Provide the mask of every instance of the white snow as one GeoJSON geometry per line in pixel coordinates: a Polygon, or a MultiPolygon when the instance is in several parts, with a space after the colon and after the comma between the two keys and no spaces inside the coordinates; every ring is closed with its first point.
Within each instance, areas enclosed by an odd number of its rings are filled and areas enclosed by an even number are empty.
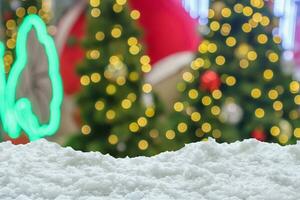
{"type": "Polygon", "coordinates": [[[0,144],[0,200],[16,199],[20,200],[37,199],[56,199],[60,200],[83,199],[89,199],[93,200],[100,199],[130,199],[134,200],[147,199],[166,200],[175,199],[190,199],[231,200],[242,199],[255,200],[259,199],[272,200],[279,200],[300,199],[300,144],[291,146],[282,147],[276,144],[261,143],[254,140],[248,140],[231,144],[218,144],[212,140],[190,144],[178,151],[163,153],[157,156],[150,158],[143,157],[119,159],[97,153],[84,153],[60,146],[45,140],[40,140],[31,144],[15,146],[8,142],[0,144]]]}

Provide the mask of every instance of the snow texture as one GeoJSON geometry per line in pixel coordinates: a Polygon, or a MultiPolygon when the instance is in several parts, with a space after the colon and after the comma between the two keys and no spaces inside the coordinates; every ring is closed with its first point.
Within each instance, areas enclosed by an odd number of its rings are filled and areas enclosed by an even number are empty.
{"type": "Polygon", "coordinates": [[[186,145],[183,149],[175,152],[168,152],[149,158],[144,157],[116,159],[108,155],[103,155],[99,153],[85,153],[62,147],[44,140],[40,140],[30,144],[15,146],[8,142],[0,144],[0,200],[18,199],[16,200],[48,199],[67,200],[76,199],[83,200],[128,199],[132,200],[149,199],[163,200],[178,199],[186,199],[233,200],[241,199],[254,200],[260,199],[271,200],[292,200],[300,199],[300,144],[291,146],[282,147],[276,144],[263,143],[253,140],[248,140],[231,144],[218,144],[213,140],[186,145]]]}

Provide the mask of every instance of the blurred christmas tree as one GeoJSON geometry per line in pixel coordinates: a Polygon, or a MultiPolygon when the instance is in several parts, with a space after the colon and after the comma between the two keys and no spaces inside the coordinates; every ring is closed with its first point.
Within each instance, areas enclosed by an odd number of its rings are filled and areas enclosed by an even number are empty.
{"type": "Polygon", "coordinates": [[[153,125],[157,118],[158,111],[156,101],[151,92],[153,87],[148,83],[143,82],[143,73],[147,73],[151,70],[150,59],[147,55],[143,55],[143,49],[139,39],[140,34],[135,24],[135,20],[139,18],[140,14],[136,9],[129,12],[126,0],[117,0],[110,1],[90,0],[87,18],[86,36],[83,45],[85,50],[86,56],[82,63],[78,66],[78,72],[81,76],[81,80],[82,88],[78,100],[82,121],[81,134],[77,135],[70,140],[68,144],[74,148],[84,151],[99,151],[118,157],[144,155],[152,155],[158,153],[161,149],[157,131],[153,129],[153,125]]]}
{"type": "Polygon", "coordinates": [[[271,34],[278,21],[272,15],[268,5],[262,0],[227,0],[221,1],[213,0],[209,12],[209,27],[203,40],[199,46],[199,56],[191,63],[190,70],[183,74],[183,82],[178,84],[178,88],[184,98],[174,104],[174,111],[169,132],[176,133],[176,141],[188,142],[197,141],[211,136],[222,142],[231,142],[252,137],[262,141],[277,142],[283,144],[294,143],[300,136],[299,105],[300,105],[299,85],[298,81],[293,81],[290,75],[283,74],[280,65],[280,38],[271,34]]]}

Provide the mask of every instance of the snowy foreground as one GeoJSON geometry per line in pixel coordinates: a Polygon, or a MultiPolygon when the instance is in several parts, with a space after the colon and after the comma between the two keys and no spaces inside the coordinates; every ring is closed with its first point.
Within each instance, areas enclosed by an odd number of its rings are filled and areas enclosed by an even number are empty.
{"type": "Polygon", "coordinates": [[[77,152],[69,148],[63,148],[56,144],[41,140],[27,145],[15,146],[8,142],[0,144],[0,199],[16,199],[20,200],[35,199],[57,199],[61,200],[76,199],[132,199],[136,200],[143,199],[167,200],[172,199],[207,199],[211,200],[218,199],[222,200],[249,199],[253,200],[262,199],[279,200],[300,199],[300,144],[292,146],[282,147],[278,145],[262,143],[252,140],[230,144],[217,144],[213,140],[191,144],[176,152],[163,153],[157,156],[150,158],[141,157],[132,159],[128,158],[122,159],[117,159],[98,153],[87,153],[77,152]]]}

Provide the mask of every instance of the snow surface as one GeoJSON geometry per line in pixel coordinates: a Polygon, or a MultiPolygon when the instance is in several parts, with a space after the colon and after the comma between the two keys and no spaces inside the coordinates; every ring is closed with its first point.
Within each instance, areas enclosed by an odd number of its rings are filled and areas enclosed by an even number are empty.
{"type": "Polygon", "coordinates": [[[0,200],[16,199],[20,200],[35,199],[53,199],[64,200],[75,199],[84,200],[89,199],[93,200],[100,199],[130,199],[134,200],[147,199],[166,200],[175,199],[190,199],[231,200],[242,199],[255,200],[259,199],[272,200],[279,200],[300,199],[300,145],[282,147],[276,144],[261,143],[254,140],[248,140],[231,144],[218,144],[212,140],[190,144],[177,152],[167,152],[151,158],[142,157],[134,158],[116,159],[112,157],[98,153],[84,153],[60,146],[45,140],[40,140],[31,144],[15,146],[8,142],[0,144],[0,200]]]}

